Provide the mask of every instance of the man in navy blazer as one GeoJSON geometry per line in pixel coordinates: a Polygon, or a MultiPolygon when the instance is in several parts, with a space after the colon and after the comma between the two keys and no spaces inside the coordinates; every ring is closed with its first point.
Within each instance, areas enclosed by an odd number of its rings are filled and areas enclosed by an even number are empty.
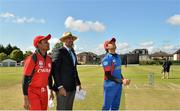
{"type": "Polygon", "coordinates": [[[78,85],[80,90],[81,88],[81,83],[78,76],[77,67],[77,60],[76,55],[73,48],[73,42],[78,38],[70,33],[72,32],[65,32],[61,38],[60,37],[60,41],[64,43],[63,46],[63,47],[55,49],[52,55],[52,71],[51,73],[54,79],[55,87],[56,91],[57,103],[57,110],[72,110],[73,106],[74,99],[76,91],[76,88],[78,85]]]}

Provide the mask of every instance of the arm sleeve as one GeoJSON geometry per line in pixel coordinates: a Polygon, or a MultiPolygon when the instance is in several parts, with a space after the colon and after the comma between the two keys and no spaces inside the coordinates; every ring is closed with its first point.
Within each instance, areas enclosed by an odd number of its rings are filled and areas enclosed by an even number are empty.
{"type": "Polygon", "coordinates": [[[105,75],[108,79],[117,83],[121,83],[121,80],[118,79],[111,75],[111,68],[110,64],[111,64],[109,60],[108,59],[104,59],[102,62],[103,67],[105,72],[105,75]]]}
{"type": "Polygon", "coordinates": [[[24,73],[23,71],[24,75],[31,76],[32,73],[35,67],[35,63],[33,59],[32,60],[32,56],[31,56],[27,57],[27,58],[24,63],[24,71],[23,69],[24,73]]]}
{"type": "Polygon", "coordinates": [[[54,81],[57,87],[61,86],[62,84],[61,75],[60,71],[60,67],[62,59],[62,56],[60,52],[60,49],[56,49],[53,54],[52,57],[52,75],[54,79],[54,81]]]}
{"type": "Polygon", "coordinates": [[[121,78],[123,81],[124,78],[122,74],[121,73],[121,78]]]}
{"type": "Polygon", "coordinates": [[[105,74],[108,79],[109,80],[113,81],[117,83],[122,83],[121,80],[119,80],[113,76],[112,76],[110,71],[105,71],[105,74]]]}
{"type": "Polygon", "coordinates": [[[167,68],[167,62],[166,60],[163,64],[163,68],[167,68]]]}
{"type": "Polygon", "coordinates": [[[75,53],[74,53],[74,49],[73,48],[73,52],[75,56],[76,60],[76,63],[75,74],[76,86],[79,85],[81,85],[80,79],[79,78],[77,68],[77,57],[75,53]]]}
{"type": "Polygon", "coordinates": [[[52,69],[51,72],[48,78],[48,85],[49,89],[51,89],[52,91],[53,87],[53,83],[52,74],[52,69]]]}
{"type": "Polygon", "coordinates": [[[23,93],[24,95],[28,95],[28,89],[29,83],[30,83],[32,78],[31,73],[32,75],[35,66],[35,62],[33,61],[32,56],[30,56],[25,60],[24,64],[25,62],[24,67],[24,71],[23,72],[24,74],[22,83],[22,87],[23,93]]]}
{"type": "Polygon", "coordinates": [[[22,85],[23,94],[26,95],[28,95],[28,88],[29,84],[31,81],[31,76],[28,76],[24,75],[22,85]]]}
{"type": "Polygon", "coordinates": [[[76,85],[81,85],[81,83],[78,75],[77,68],[75,70],[75,75],[76,85]]]}

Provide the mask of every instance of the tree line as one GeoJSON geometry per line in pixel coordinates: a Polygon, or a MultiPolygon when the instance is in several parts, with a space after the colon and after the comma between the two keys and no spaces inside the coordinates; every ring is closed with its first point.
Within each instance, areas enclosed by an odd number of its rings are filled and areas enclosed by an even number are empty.
{"type": "Polygon", "coordinates": [[[16,46],[11,46],[11,44],[8,44],[5,48],[1,43],[0,46],[0,61],[7,59],[12,59],[18,62],[22,61],[23,59],[24,61],[24,57],[25,58],[29,55],[33,53],[30,51],[26,51],[23,55],[23,51],[21,51],[21,49],[16,46]]]}

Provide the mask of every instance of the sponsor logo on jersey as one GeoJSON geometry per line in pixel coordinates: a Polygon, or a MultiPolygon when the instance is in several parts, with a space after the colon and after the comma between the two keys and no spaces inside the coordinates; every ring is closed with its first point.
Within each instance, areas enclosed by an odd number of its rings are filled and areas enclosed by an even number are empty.
{"type": "Polygon", "coordinates": [[[50,69],[48,68],[44,68],[42,69],[38,69],[37,73],[38,72],[39,73],[44,72],[42,73],[46,72],[44,73],[50,73],[50,69]]]}

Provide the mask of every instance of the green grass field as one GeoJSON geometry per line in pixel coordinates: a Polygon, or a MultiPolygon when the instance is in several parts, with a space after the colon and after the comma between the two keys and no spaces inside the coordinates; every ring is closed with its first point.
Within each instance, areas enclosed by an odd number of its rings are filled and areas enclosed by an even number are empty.
{"type": "MultiPolygon", "coordinates": [[[[122,96],[123,96],[122,105],[121,109],[132,110],[180,110],[180,66],[172,66],[171,69],[170,79],[161,79],[161,66],[143,66],[133,65],[126,68],[122,66],[122,70],[124,77],[131,79],[131,85],[123,87],[123,92],[122,96]],[[154,73],[155,81],[153,86],[148,85],[148,73],[154,73]]],[[[89,110],[100,110],[102,106],[103,100],[103,71],[101,66],[78,66],[79,75],[83,88],[87,93],[85,100],[81,101],[75,101],[73,109],[78,110],[88,109],[89,110]]],[[[22,105],[23,99],[21,88],[22,76],[22,67],[0,67],[0,110],[8,109],[12,109],[16,110],[19,109],[23,109],[22,105]]]]}

